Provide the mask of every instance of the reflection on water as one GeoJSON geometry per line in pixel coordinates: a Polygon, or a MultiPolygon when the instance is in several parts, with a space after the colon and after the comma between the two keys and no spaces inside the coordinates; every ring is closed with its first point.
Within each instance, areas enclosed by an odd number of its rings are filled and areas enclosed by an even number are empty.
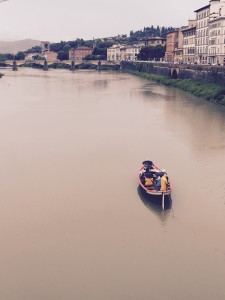
{"type": "Polygon", "coordinates": [[[171,214],[172,202],[167,196],[167,199],[165,201],[165,209],[163,210],[162,208],[161,201],[158,200],[151,196],[146,194],[141,188],[142,187],[138,186],[137,191],[140,198],[144,205],[161,220],[162,223],[166,223],[169,217],[171,217],[171,214]]]}
{"type": "Polygon", "coordinates": [[[103,80],[95,80],[94,83],[95,86],[101,88],[107,88],[108,81],[105,79],[103,80]]]}

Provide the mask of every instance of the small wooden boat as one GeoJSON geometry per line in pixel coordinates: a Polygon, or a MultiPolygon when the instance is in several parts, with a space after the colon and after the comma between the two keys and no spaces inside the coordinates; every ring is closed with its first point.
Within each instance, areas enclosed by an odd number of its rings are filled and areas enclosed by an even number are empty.
{"type": "Polygon", "coordinates": [[[171,196],[172,190],[170,180],[165,170],[161,169],[153,164],[153,162],[149,160],[145,160],[147,161],[143,161],[142,166],[138,174],[139,184],[141,188],[145,193],[145,194],[150,196],[155,200],[161,202],[162,206],[163,210],[165,206],[165,201],[169,201],[171,205],[171,196]]]}

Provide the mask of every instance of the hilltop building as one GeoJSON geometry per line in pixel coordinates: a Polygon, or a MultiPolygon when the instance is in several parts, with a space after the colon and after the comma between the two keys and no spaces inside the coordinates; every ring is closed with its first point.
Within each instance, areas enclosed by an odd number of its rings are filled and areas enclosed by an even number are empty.
{"type": "Polygon", "coordinates": [[[145,46],[154,46],[154,47],[158,45],[165,46],[166,44],[166,38],[156,37],[150,37],[146,39],[145,42],[145,46]]]}

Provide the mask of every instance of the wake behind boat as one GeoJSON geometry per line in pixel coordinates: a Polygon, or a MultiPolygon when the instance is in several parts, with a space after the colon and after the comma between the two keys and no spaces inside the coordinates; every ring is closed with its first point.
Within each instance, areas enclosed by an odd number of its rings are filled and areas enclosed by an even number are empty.
{"type": "Polygon", "coordinates": [[[165,170],[162,170],[158,167],[154,165],[152,161],[148,160],[144,161],[143,160],[142,166],[139,172],[139,184],[141,188],[147,195],[151,196],[156,200],[162,202],[162,206],[163,210],[165,206],[165,201],[170,201],[171,203],[171,194],[172,190],[170,181],[168,175],[165,170]]]}

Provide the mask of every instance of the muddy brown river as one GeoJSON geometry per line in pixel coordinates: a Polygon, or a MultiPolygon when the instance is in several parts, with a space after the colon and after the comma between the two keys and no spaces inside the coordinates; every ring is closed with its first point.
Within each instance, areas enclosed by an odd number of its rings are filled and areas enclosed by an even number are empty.
{"type": "Polygon", "coordinates": [[[0,299],[5,300],[190,300],[225,300],[225,107],[199,99],[185,92],[123,73],[88,71],[44,71],[21,68],[18,72],[0,70],[6,75],[0,79],[0,248],[0,299]],[[167,170],[172,183],[172,208],[162,211],[161,207],[144,198],[139,192],[137,175],[143,160],[150,158],[156,165],[167,170]]]}

